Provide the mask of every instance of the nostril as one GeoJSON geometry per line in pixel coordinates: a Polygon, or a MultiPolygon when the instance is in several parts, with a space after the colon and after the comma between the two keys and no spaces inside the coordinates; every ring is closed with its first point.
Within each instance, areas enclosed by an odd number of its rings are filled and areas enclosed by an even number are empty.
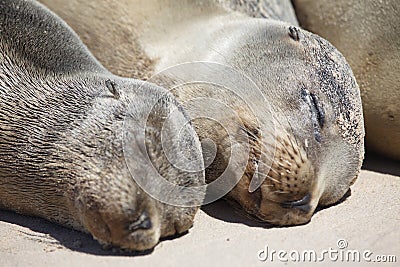
{"type": "Polygon", "coordinates": [[[284,202],[280,204],[283,208],[287,208],[289,209],[293,208],[298,209],[302,211],[307,213],[311,211],[311,207],[310,203],[311,199],[311,195],[309,192],[305,197],[300,200],[288,202],[284,202]]]}
{"type": "Polygon", "coordinates": [[[142,213],[138,220],[129,225],[129,231],[133,232],[139,230],[139,229],[146,230],[152,228],[152,223],[146,211],[145,213],[142,213]]]}

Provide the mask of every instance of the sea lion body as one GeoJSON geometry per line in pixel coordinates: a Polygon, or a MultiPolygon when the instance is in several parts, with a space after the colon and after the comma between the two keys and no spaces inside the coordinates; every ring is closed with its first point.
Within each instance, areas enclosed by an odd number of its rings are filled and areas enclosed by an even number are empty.
{"type": "Polygon", "coordinates": [[[347,0],[333,1],[324,0],[320,1],[296,0],[294,2],[299,19],[303,27],[327,39],[344,54],[352,68],[359,84],[363,102],[366,127],[366,144],[371,150],[396,160],[400,160],[400,108],[398,104],[400,100],[400,77],[399,73],[400,55],[400,38],[398,33],[400,29],[400,6],[399,1],[393,0],[377,1],[347,0]]]}
{"type": "MultiPolygon", "coordinates": [[[[144,250],[152,248],[159,242],[159,238],[185,232],[192,224],[197,207],[174,207],[157,201],[142,191],[132,178],[124,158],[123,146],[124,122],[127,116],[135,121],[135,116],[140,117],[146,104],[153,105],[156,112],[161,116],[178,107],[174,97],[162,88],[149,84],[142,87],[139,80],[121,78],[110,73],[95,59],[70,28],[59,18],[35,1],[0,0],[0,208],[13,210],[23,214],[38,216],[75,229],[91,233],[100,243],[132,250],[144,250]],[[151,103],[150,99],[160,99],[162,104],[151,103]],[[110,90],[110,82],[119,92],[110,90]]],[[[172,143],[193,157],[202,159],[199,140],[192,127],[186,124],[187,131],[172,143]]],[[[165,164],[164,175],[171,183],[200,185],[205,182],[202,172],[187,174],[165,164]]],[[[161,119],[153,114],[149,118],[149,133],[158,133],[161,119]]],[[[165,159],[156,154],[149,153],[156,164],[162,164],[165,159]]],[[[152,137],[149,148],[156,148],[160,140],[152,137]]]]}
{"type": "MultiPolygon", "coordinates": [[[[364,135],[362,110],[358,87],[350,68],[341,54],[328,42],[286,22],[277,20],[281,5],[287,6],[289,2],[262,1],[272,9],[265,14],[275,14],[274,19],[253,18],[254,13],[241,2],[229,1],[70,1],[53,1],[41,0],[69,23],[105,65],[116,70],[125,70],[124,76],[131,76],[138,72],[141,78],[149,78],[149,72],[140,74],[137,70],[129,70],[129,66],[135,67],[125,60],[139,52],[146,62],[151,62],[150,75],[184,62],[211,62],[230,67],[245,75],[257,86],[264,97],[254,98],[244,103],[238,100],[234,89],[227,93],[216,93],[215,87],[207,85],[189,85],[173,92],[192,117],[192,106],[183,104],[188,100],[198,97],[217,99],[235,110],[239,118],[227,116],[222,120],[240,136],[248,135],[249,143],[231,144],[223,128],[211,120],[195,120],[194,125],[201,140],[211,139],[217,147],[215,158],[206,171],[206,182],[214,182],[227,169],[233,177],[240,176],[240,181],[227,196],[237,202],[249,213],[265,221],[280,225],[302,224],[309,221],[317,205],[327,205],[337,202],[347,191],[358,175],[363,157],[363,139],[364,135]],[[235,168],[228,168],[231,150],[236,146],[244,147],[240,157],[248,160],[245,171],[241,173],[235,168]],[[271,106],[271,113],[255,114],[251,108],[271,106]],[[257,175],[259,182],[253,188],[253,180],[257,175]],[[134,46],[134,53],[129,49],[129,45],[134,46]],[[244,149],[247,144],[251,150],[244,149]]],[[[298,24],[292,9],[285,13],[285,20],[298,24]]],[[[183,70],[185,76],[196,78],[196,70],[183,70]]],[[[211,71],[206,77],[223,76],[211,71]]]]}

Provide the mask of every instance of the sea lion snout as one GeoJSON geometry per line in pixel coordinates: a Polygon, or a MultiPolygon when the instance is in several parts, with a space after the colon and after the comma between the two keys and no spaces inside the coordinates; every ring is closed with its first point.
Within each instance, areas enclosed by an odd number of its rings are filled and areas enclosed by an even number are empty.
{"type": "Polygon", "coordinates": [[[260,136],[255,139],[252,144],[253,151],[253,155],[247,166],[247,171],[244,176],[230,194],[230,197],[235,199],[246,211],[263,221],[273,224],[282,226],[303,224],[309,222],[319,202],[319,193],[318,182],[319,178],[312,159],[308,157],[303,145],[298,142],[294,136],[285,131],[278,133],[275,140],[271,140],[276,144],[270,144],[260,136]],[[256,190],[248,190],[250,185],[255,174],[264,180],[256,190]]]}
{"type": "Polygon", "coordinates": [[[261,201],[256,216],[271,223],[278,225],[295,225],[307,223],[310,219],[318,203],[317,185],[318,179],[315,169],[304,148],[289,136],[286,138],[278,137],[276,143],[274,159],[263,184],[260,188],[261,194],[261,201]]]}
{"type": "Polygon", "coordinates": [[[310,202],[311,198],[311,194],[309,192],[306,196],[299,200],[295,201],[285,202],[281,203],[281,206],[284,208],[293,208],[298,209],[304,212],[309,213],[311,210],[310,202]]]}
{"type": "Polygon", "coordinates": [[[152,228],[152,223],[150,217],[149,217],[147,212],[145,211],[140,216],[138,220],[129,225],[128,229],[131,231],[140,230],[140,229],[147,230],[152,228]]]}
{"type": "Polygon", "coordinates": [[[90,223],[86,225],[89,230],[95,239],[97,239],[101,244],[109,246],[110,245],[130,250],[139,251],[150,249],[156,245],[160,237],[159,225],[156,221],[156,214],[151,218],[146,215],[146,219],[141,217],[148,212],[144,211],[139,218],[134,219],[122,214],[90,214],[90,223]]]}

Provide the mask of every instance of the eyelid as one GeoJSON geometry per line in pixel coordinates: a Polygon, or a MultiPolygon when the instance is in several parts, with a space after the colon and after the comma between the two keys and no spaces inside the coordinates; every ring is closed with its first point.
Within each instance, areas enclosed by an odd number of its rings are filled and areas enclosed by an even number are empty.
{"type": "Polygon", "coordinates": [[[318,118],[318,121],[320,128],[324,128],[323,127],[325,123],[325,112],[322,106],[321,106],[319,101],[316,95],[312,93],[310,94],[313,101],[314,108],[316,109],[318,118]]]}
{"type": "Polygon", "coordinates": [[[325,121],[325,112],[316,95],[307,90],[308,89],[302,88],[301,93],[302,99],[306,102],[310,109],[311,113],[311,119],[313,123],[314,130],[314,134],[316,141],[320,143],[321,141],[321,135],[320,130],[324,127],[325,121]]]}

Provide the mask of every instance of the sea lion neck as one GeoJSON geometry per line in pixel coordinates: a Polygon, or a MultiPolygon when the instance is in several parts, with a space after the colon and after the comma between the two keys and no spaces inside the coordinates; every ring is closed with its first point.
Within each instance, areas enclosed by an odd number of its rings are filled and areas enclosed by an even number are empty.
{"type": "Polygon", "coordinates": [[[174,65],[186,62],[199,61],[214,61],[223,62],[216,60],[209,54],[213,52],[212,46],[218,46],[218,44],[214,43],[224,39],[224,35],[230,35],[231,33],[224,30],[229,23],[236,20],[239,17],[246,17],[242,14],[234,12],[230,12],[210,1],[183,1],[183,5],[178,7],[176,3],[172,3],[172,1],[152,1],[150,2],[158,2],[149,9],[143,8],[134,12],[146,17],[146,20],[141,27],[142,32],[138,36],[139,44],[144,48],[144,52],[151,58],[156,60],[155,69],[156,73],[174,65]],[[168,2],[162,8],[158,9],[159,2],[168,2]],[[141,12],[149,12],[148,16],[141,12]]]}

